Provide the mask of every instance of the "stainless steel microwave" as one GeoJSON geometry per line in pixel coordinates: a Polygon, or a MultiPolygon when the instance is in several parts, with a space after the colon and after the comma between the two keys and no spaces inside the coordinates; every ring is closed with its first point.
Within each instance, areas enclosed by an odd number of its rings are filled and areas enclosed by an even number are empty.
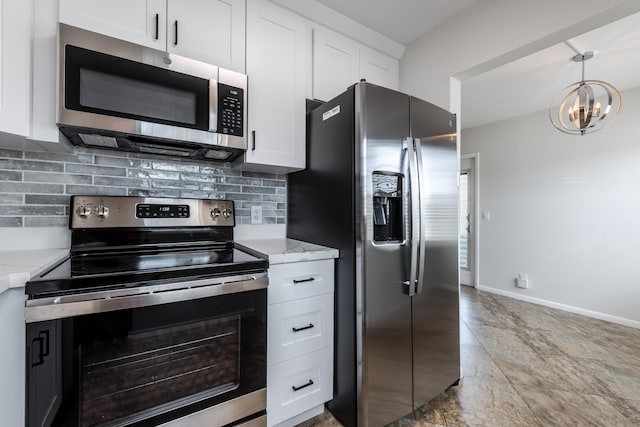
{"type": "Polygon", "coordinates": [[[98,148],[191,158],[231,161],[242,155],[246,147],[247,76],[209,64],[106,36],[59,23],[59,51],[58,55],[59,75],[57,123],[61,131],[73,144],[98,148]]]}

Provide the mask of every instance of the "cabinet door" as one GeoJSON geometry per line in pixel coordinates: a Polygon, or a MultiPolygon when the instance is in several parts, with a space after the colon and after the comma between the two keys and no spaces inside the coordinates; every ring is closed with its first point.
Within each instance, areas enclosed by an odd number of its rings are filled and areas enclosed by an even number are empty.
{"type": "Polygon", "coordinates": [[[31,22],[32,3],[27,1],[0,0],[0,36],[2,48],[0,54],[0,131],[26,137],[29,133],[30,119],[30,110],[31,22]]]}
{"type": "Polygon", "coordinates": [[[363,46],[360,50],[360,78],[366,79],[367,82],[388,88],[397,90],[399,86],[399,67],[398,60],[363,46]]]}
{"type": "Polygon", "coordinates": [[[167,11],[167,50],[176,54],[244,73],[245,67],[244,55],[245,47],[245,0],[168,0],[167,11]]]}
{"type": "Polygon", "coordinates": [[[27,379],[28,383],[27,406],[27,426],[50,426],[61,403],[61,396],[62,390],[60,342],[61,336],[61,320],[53,320],[30,325],[27,329],[26,337],[27,341],[27,379]]]}
{"type": "Polygon", "coordinates": [[[166,50],[166,0],[111,0],[107,1],[101,0],[60,0],[59,18],[60,22],[128,41],[162,50],[166,50]]]}
{"type": "Polygon", "coordinates": [[[305,168],[305,105],[307,65],[310,61],[311,29],[304,20],[268,2],[261,0],[249,2],[247,9],[247,61],[249,113],[248,120],[248,148],[245,159],[249,164],[281,167],[283,171],[299,170],[305,168]]]}
{"type": "Polygon", "coordinates": [[[319,100],[328,101],[344,91],[351,85],[359,81],[359,45],[354,41],[325,29],[315,29],[313,35],[313,97],[319,100]]]}

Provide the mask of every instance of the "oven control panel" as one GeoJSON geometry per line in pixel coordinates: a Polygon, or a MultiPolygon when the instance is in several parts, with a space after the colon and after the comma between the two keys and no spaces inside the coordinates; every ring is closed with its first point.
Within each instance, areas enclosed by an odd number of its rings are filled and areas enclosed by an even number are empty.
{"type": "Polygon", "coordinates": [[[156,227],[235,226],[235,215],[234,202],[230,200],[196,199],[182,199],[118,196],[71,196],[70,223],[72,229],[83,228],[147,227],[156,227]]]}

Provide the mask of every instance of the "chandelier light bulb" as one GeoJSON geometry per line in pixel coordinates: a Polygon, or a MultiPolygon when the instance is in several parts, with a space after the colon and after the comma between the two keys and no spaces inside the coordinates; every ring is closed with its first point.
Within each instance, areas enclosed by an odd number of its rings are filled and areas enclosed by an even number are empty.
{"type": "Polygon", "coordinates": [[[582,63],[582,80],[567,86],[555,97],[549,111],[550,120],[557,129],[565,133],[581,135],[594,132],[608,125],[618,115],[621,105],[621,96],[617,89],[609,83],[598,80],[584,80],[584,61],[593,57],[593,52],[587,52],[582,55],[576,55],[572,60],[582,63]],[[606,105],[603,112],[602,105],[606,105]]]}

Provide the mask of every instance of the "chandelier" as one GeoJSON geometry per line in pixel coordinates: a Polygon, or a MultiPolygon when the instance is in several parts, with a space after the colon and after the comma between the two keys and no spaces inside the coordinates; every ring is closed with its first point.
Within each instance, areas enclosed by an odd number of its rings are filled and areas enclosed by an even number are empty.
{"type": "Polygon", "coordinates": [[[558,130],[570,134],[582,135],[594,132],[605,127],[616,117],[620,110],[621,104],[621,97],[619,91],[609,83],[598,80],[585,80],[585,61],[593,58],[594,53],[589,51],[582,54],[578,54],[573,57],[573,61],[582,63],[582,80],[567,86],[554,98],[549,111],[549,116],[552,123],[558,130]]]}

